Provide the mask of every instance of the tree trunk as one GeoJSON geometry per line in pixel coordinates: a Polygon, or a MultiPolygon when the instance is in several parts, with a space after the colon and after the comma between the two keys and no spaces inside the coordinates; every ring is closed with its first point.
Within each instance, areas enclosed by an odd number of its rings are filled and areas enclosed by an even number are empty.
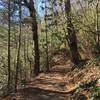
{"type": "Polygon", "coordinates": [[[36,14],[34,6],[34,4],[33,0],[30,0],[30,7],[29,12],[30,10],[30,16],[32,19],[32,30],[33,34],[34,48],[35,54],[34,58],[35,62],[34,67],[34,74],[37,76],[39,74],[40,70],[40,61],[39,50],[38,37],[38,30],[36,18],[36,14]]]}
{"type": "Polygon", "coordinates": [[[36,18],[36,14],[33,0],[29,0],[29,2],[26,0],[24,0],[25,6],[29,9],[31,20],[32,18],[32,30],[33,34],[34,48],[35,54],[34,58],[35,62],[34,67],[34,74],[37,76],[39,74],[40,70],[40,62],[39,49],[38,38],[38,34],[37,30],[38,28],[36,18]]]}
{"type": "Polygon", "coordinates": [[[21,25],[22,27],[21,21],[22,17],[21,4],[21,0],[19,3],[19,13],[20,23],[20,27],[19,40],[18,50],[17,57],[17,62],[16,67],[15,80],[15,92],[17,92],[18,79],[19,72],[20,60],[20,55],[21,43],[21,38],[22,32],[21,25]]]}
{"type": "Polygon", "coordinates": [[[100,37],[99,24],[99,13],[98,9],[99,5],[99,1],[98,0],[96,7],[96,36],[97,40],[96,38],[96,44],[97,54],[99,54],[100,52],[100,37]]]}
{"type": "Polygon", "coordinates": [[[78,65],[80,61],[81,58],[79,53],[78,50],[77,43],[77,39],[74,27],[72,23],[71,14],[71,7],[70,0],[67,0],[65,3],[65,11],[67,15],[67,26],[68,34],[68,38],[67,39],[70,50],[72,58],[72,62],[76,65],[78,65]]]}
{"type": "Polygon", "coordinates": [[[47,27],[47,22],[46,18],[47,14],[47,9],[46,0],[45,2],[45,28],[46,40],[46,72],[49,72],[49,61],[48,48],[48,37],[47,30],[48,32],[47,27]]]}
{"type": "Polygon", "coordinates": [[[10,23],[11,19],[10,21],[10,0],[8,2],[8,92],[10,92],[10,86],[11,82],[10,84],[11,80],[11,66],[10,61],[11,63],[10,59],[11,57],[10,50],[10,25],[11,27],[10,23]]]}

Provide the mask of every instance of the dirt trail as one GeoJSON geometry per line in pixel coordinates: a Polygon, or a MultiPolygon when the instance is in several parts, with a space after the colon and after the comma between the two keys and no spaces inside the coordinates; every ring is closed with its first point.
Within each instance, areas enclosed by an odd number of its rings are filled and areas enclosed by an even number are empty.
{"type": "Polygon", "coordinates": [[[79,70],[78,69],[72,70],[72,63],[69,61],[68,60],[65,64],[61,65],[57,65],[53,66],[49,73],[42,73],[37,77],[35,78],[31,81],[24,87],[20,88],[16,94],[14,94],[14,93],[2,100],[88,100],[88,96],[87,98],[86,94],[81,93],[77,95],[77,97],[73,99],[73,94],[76,90],[80,84],[81,82],[81,84],[90,79],[91,79],[90,81],[94,79],[92,78],[96,78],[100,77],[100,71],[97,70],[99,69],[93,69],[92,67],[92,69],[88,68],[86,68],[79,70]],[[95,71],[95,70],[96,70],[96,74],[95,71]],[[87,75],[84,74],[86,73],[87,75]]]}
{"type": "Polygon", "coordinates": [[[65,75],[70,69],[70,64],[67,64],[67,66],[65,65],[57,65],[52,68],[49,73],[45,73],[45,74],[43,73],[41,74],[32,81],[29,83],[24,87],[21,88],[23,89],[19,89],[18,92],[19,93],[14,94],[14,93],[2,100],[70,100],[70,94],[66,94],[62,93],[59,92],[63,92],[67,90],[68,90],[66,86],[66,80],[64,79],[65,75]]]}

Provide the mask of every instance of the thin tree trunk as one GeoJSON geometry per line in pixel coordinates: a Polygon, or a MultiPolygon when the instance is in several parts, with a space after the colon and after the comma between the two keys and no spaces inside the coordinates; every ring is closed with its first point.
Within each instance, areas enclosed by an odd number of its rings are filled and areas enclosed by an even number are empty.
{"type": "Polygon", "coordinates": [[[10,48],[10,33],[11,29],[10,31],[11,24],[9,23],[11,22],[10,17],[10,0],[8,2],[8,92],[10,92],[11,79],[11,63],[10,65],[11,60],[9,59],[11,59],[10,48]]]}
{"type": "Polygon", "coordinates": [[[48,41],[47,28],[47,20],[46,19],[47,11],[46,0],[45,3],[45,28],[46,40],[46,72],[49,72],[49,62],[48,49],[48,41]]]}
{"type": "Polygon", "coordinates": [[[24,39],[24,56],[25,66],[26,64],[26,34],[25,32],[24,39]]]}
{"type": "MultiPolygon", "coordinates": [[[[32,78],[32,60],[30,59],[30,57],[29,57],[29,52],[28,52],[29,51],[29,43],[31,42],[29,41],[29,34],[27,30],[27,34],[26,37],[28,38],[26,40],[27,40],[27,44],[26,44],[26,55],[27,55],[27,60],[30,65],[29,65],[30,66],[30,79],[32,78]]],[[[27,29],[28,30],[28,29],[27,29]]]]}
{"type": "Polygon", "coordinates": [[[98,53],[99,55],[100,46],[100,42],[99,44],[100,40],[99,29],[99,17],[98,12],[99,14],[98,9],[99,5],[99,1],[98,0],[96,7],[96,35],[97,39],[96,40],[96,44],[98,53]]]}
{"type": "Polygon", "coordinates": [[[16,68],[15,81],[15,93],[17,91],[18,79],[19,70],[20,62],[20,55],[21,43],[21,36],[22,32],[21,27],[21,18],[22,20],[21,16],[22,12],[21,11],[21,0],[20,0],[19,5],[19,11],[20,23],[20,27],[19,40],[18,50],[17,57],[17,61],[16,68]]]}

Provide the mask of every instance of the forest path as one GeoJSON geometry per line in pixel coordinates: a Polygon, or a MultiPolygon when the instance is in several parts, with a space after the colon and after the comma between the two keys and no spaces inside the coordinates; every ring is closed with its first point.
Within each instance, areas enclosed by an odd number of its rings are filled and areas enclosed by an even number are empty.
{"type": "MultiPolygon", "coordinates": [[[[50,91],[61,93],[65,93],[69,92],[69,88],[71,91],[71,87],[74,87],[72,86],[67,85],[69,84],[69,80],[71,79],[70,75],[67,73],[70,73],[72,68],[71,66],[72,66],[70,62],[71,61],[67,61],[67,63],[63,65],[56,65],[51,68],[50,72],[46,73],[43,73],[41,74],[37,77],[31,82],[30,82],[28,86],[37,88],[38,86],[38,88],[50,91]]],[[[71,83],[70,85],[72,85],[71,83]]]]}
{"type": "Polygon", "coordinates": [[[19,92],[15,94],[14,93],[7,97],[8,98],[2,99],[5,100],[71,100],[70,98],[71,96],[69,95],[71,95],[69,91],[69,89],[72,89],[68,86],[67,88],[68,76],[67,78],[66,73],[70,72],[71,68],[71,64],[69,60],[66,64],[62,65],[56,65],[52,67],[49,73],[42,73],[37,77],[35,78],[24,87],[23,87],[17,91],[19,92]]]}
{"type": "Polygon", "coordinates": [[[75,96],[74,93],[80,84],[85,83],[88,81],[90,82],[95,79],[100,78],[100,71],[96,68],[87,67],[83,69],[76,69],[72,70],[72,64],[69,60],[64,63],[60,65],[61,64],[56,65],[51,68],[50,72],[46,73],[42,73],[38,76],[36,77],[25,86],[20,88],[17,93],[13,93],[9,96],[2,100],[89,100],[87,96],[86,96],[88,91],[83,92],[85,93],[80,93],[75,96]]]}

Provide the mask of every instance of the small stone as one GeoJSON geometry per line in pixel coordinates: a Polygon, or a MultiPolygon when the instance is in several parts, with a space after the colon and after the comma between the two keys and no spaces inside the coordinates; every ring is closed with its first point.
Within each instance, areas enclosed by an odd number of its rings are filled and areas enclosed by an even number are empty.
{"type": "Polygon", "coordinates": [[[50,96],[54,96],[56,94],[54,93],[49,93],[48,95],[50,96]]]}

